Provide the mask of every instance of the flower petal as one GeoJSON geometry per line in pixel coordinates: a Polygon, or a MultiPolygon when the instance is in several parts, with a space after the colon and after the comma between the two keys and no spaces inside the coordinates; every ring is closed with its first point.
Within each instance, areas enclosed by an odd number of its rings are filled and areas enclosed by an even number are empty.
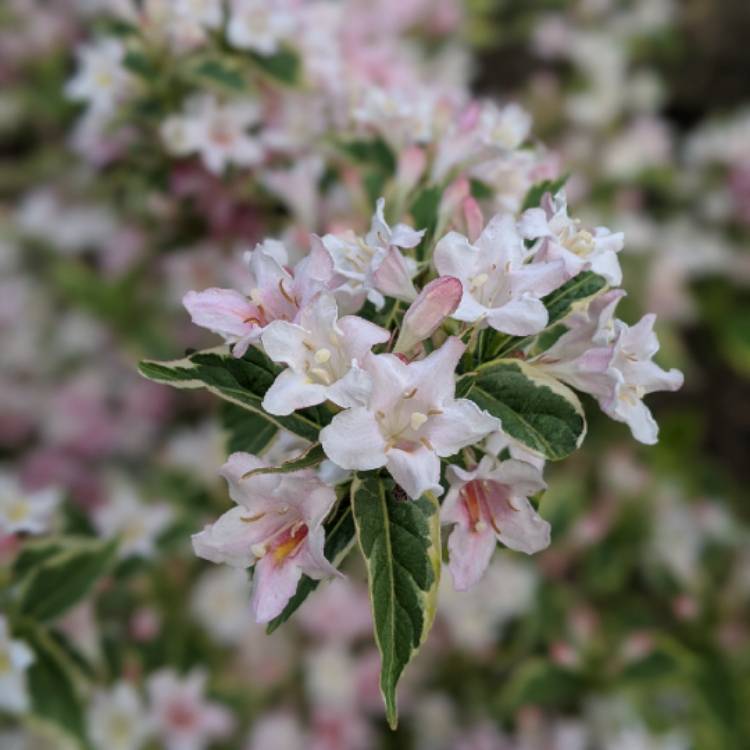
{"type": "Polygon", "coordinates": [[[296,565],[293,557],[288,557],[280,564],[276,563],[272,554],[267,554],[256,564],[253,579],[251,598],[251,610],[257,623],[267,623],[281,613],[289,600],[295,593],[303,571],[296,565]]]}
{"type": "Polygon", "coordinates": [[[448,541],[449,561],[449,568],[453,580],[454,588],[459,591],[466,591],[475,585],[482,577],[488,566],[496,545],[496,540],[491,527],[479,532],[456,525],[451,533],[448,541]]]}
{"type": "Polygon", "coordinates": [[[435,453],[423,446],[413,451],[407,451],[396,448],[389,450],[387,454],[387,468],[392,477],[404,490],[410,498],[417,499],[428,491],[434,492],[436,496],[440,496],[443,492],[440,482],[440,462],[435,453]]]}
{"type": "Polygon", "coordinates": [[[329,425],[320,431],[320,439],[326,454],[334,463],[345,469],[371,470],[384,466],[386,462],[385,443],[378,424],[373,414],[363,407],[357,407],[346,410],[335,416],[329,425]]]}
{"type": "Polygon", "coordinates": [[[442,414],[433,417],[425,424],[425,434],[439,457],[446,457],[454,454],[462,448],[477,442],[490,433],[500,428],[500,420],[481,409],[472,401],[468,399],[459,399],[442,408],[442,414]]]}
{"type": "Polygon", "coordinates": [[[287,369],[280,373],[265,395],[262,404],[263,409],[270,414],[282,416],[288,415],[296,410],[322,403],[326,401],[328,388],[323,385],[310,382],[306,375],[287,369]]]}

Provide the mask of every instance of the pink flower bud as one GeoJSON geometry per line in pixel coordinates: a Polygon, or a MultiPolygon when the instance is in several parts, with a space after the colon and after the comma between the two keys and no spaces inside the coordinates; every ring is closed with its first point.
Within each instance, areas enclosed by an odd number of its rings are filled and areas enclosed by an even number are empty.
{"type": "Polygon", "coordinates": [[[484,226],[484,218],[480,207],[474,196],[467,196],[463,202],[463,214],[467,229],[467,237],[472,244],[477,240],[484,226]]]}
{"type": "Polygon", "coordinates": [[[396,179],[401,191],[407,193],[411,191],[423,175],[426,165],[426,155],[424,150],[418,146],[412,146],[407,148],[399,155],[396,179]]]}
{"type": "Polygon", "coordinates": [[[459,305],[462,295],[462,284],[457,278],[449,276],[443,276],[434,280],[424,287],[405,314],[401,331],[394,352],[407,352],[420,342],[430,337],[446,318],[452,314],[459,305]]]}

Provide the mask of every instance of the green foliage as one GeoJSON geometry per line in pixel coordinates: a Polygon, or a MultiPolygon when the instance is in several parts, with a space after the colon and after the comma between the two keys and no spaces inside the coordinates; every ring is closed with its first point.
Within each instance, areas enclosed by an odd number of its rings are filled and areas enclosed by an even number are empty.
{"type": "Polygon", "coordinates": [[[61,549],[44,557],[33,566],[22,583],[18,605],[19,612],[39,622],[50,621],[65,613],[89,593],[98,579],[110,569],[114,562],[117,548],[116,542],[104,542],[97,540],[67,538],[61,545],[61,549]]]}
{"type": "Polygon", "coordinates": [[[28,686],[31,699],[31,717],[50,725],[63,732],[68,740],[83,748],[88,747],[85,737],[85,723],[76,667],[66,653],[44,629],[27,623],[19,632],[34,652],[34,661],[27,674],[28,686]]]}
{"type": "Polygon", "coordinates": [[[330,421],[331,415],[325,409],[315,408],[298,411],[286,417],[270,415],[263,410],[261,404],[265,393],[281,370],[257,348],[251,348],[242,359],[238,359],[220,349],[195,353],[181,360],[166,362],[145,361],[140,363],[139,370],[146,377],[156,382],[186,389],[204,388],[226,400],[252,413],[257,419],[262,420],[276,429],[283,428],[312,442],[316,441],[321,428],[330,421]]]}
{"type": "Polygon", "coordinates": [[[459,382],[461,392],[480,406],[501,420],[503,430],[536,452],[551,460],[558,460],[567,456],[580,446],[586,431],[586,423],[583,409],[575,393],[555,379],[548,377],[530,365],[519,360],[495,360],[479,367],[475,372],[463,376],[459,382]]]}
{"type": "Polygon", "coordinates": [[[227,433],[226,444],[228,453],[242,451],[255,454],[259,454],[269,446],[278,432],[277,427],[266,419],[232,403],[225,401],[221,403],[220,416],[222,424],[227,433]]]}
{"type": "Polygon", "coordinates": [[[260,71],[276,81],[291,86],[296,84],[299,80],[301,68],[301,63],[297,54],[290,49],[286,48],[280,50],[273,55],[267,56],[253,53],[249,56],[260,71]]]}
{"type": "Polygon", "coordinates": [[[201,83],[201,79],[205,82],[217,84],[225,89],[240,93],[246,91],[247,85],[247,80],[243,71],[235,64],[223,59],[215,58],[202,60],[192,71],[201,83]]]}
{"type": "Polygon", "coordinates": [[[279,466],[273,467],[258,468],[251,471],[242,476],[245,478],[255,475],[264,474],[287,473],[309,468],[316,466],[322,462],[325,458],[325,453],[320,443],[316,443],[312,445],[300,455],[283,463],[279,466]]]}
{"type": "Polygon", "coordinates": [[[538,207],[545,193],[549,192],[554,196],[566,183],[569,176],[570,175],[566,174],[555,180],[545,180],[531,187],[527,193],[523,201],[522,210],[538,207]]]}
{"type": "Polygon", "coordinates": [[[425,496],[416,501],[397,498],[394,492],[394,483],[372,474],[358,476],[353,482],[351,496],[358,541],[366,563],[376,642],[381,654],[381,689],[384,698],[388,723],[394,729],[397,724],[396,686],[404,669],[424,641],[431,627],[435,613],[441,561],[439,507],[435,497],[425,496]]]}

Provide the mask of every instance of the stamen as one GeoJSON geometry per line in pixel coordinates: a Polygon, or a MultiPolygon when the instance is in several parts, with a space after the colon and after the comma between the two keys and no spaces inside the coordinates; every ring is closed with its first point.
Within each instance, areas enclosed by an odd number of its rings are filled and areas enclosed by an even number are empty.
{"type": "Polygon", "coordinates": [[[429,409],[427,413],[428,416],[438,416],[443,414],[443,411],[439,409],[429,409]]]}
{"type": "Polygon", "coordinates": [[[314,355],[316,362],[323,364],[329,361],[331,357],[331,351],[326,348],[321,348],[316,351],[314,355]]]}
{"type": "Polygon", "coordinates": [[[250,297],[251,301],[257,305],[260,305],[262,301],[262,290],[259,288],[253,288],[250,292],[250,297]]]}
{"type": "Polygon", "coordinates": [[[405,392],[401,397],[405,400],[413,398],[416,394],[417,393],[417,389],[415,386],[414,388],[410,390],[405,392]]]}
{"type": "Polygon", "coordinates": [[[290,304],[295,305],[296,303],[295,301],[288,293],[284,288],[283,279],[279,279],[278,286],[279,291],[290,304]]]}
{"type": "Polygon", "coordinates": [[[434,448],[430,442],[426,437],[421,437],[420,439],[420,443],[430,450],[434,450],[434,448]]]}
{"type": "Polygon", "coordinates": [[[330,385],[332,381],[331,375],[325,370],[321,368],[311,368],[310,373],[314,375],[320,379],[325,385],[330,385]]]}
{"type": "Polygon", "coordinates": [[[266,515],[264,511],[258,514],[253,516],[240,516],[240,520],[246,523],[251,523],[261,519],[266,515]]]}
{"type": "Polygon", "coordinates": [[[262,558],[266,553],[266,548],[264,544],[260,543],[259,544],[255,544],[251,546],[251,552],[255,558],[262,558]]]}

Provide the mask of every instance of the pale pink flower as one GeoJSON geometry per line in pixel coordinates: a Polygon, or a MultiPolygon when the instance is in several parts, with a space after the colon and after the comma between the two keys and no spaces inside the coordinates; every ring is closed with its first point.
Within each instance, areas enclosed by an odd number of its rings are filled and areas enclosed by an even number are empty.
{"type": "Polygon", "coordinates": [[[591,301],[586,312],[577,312],[567,318],[565,322],[569,330],[548,350],[533,360],[533,364],[577,389],[594,396],[605,413],[613,419],[627,424],[636,440],[648,444],[657,442],[658,426],[641,398],[649,393],[664,390],[677,391],[683,384],[683,374],[674,368],[667,372],[651,361],[659,348],[658,340],[653,330],[655,315],[647,314],[633,327],[613,318],[615,307],[624,294],[623,290],[613,290],[591,301]]]}
{"type": "Polygon", "coordinates": [[[22,714],[28,711],[30,703],[26,678],[26,672],[35,659],[33,652],[24,641],[12,639],[6,618],[0,613],[0,662],[3,668],[0,672],[0,711],[16,714],[22,714]]]}
{"type": "Polygon", "coordinates": [[[476,442],[499,426],[499,421],[467,399],[455,399],[455,368],[465,348],[458,338],[450,337],[440,348],[422,360],[406,364],[394,354],[370,355],[364,363],[372,378],[372,391],[366,404],[348,409],[336,415],[330,424],[321,431],[320,438],[326,453],[333,462],[344,469],[371,470],[385,466],[399,485],[415,500],[428,490],[440,495],[440,458],[452,455],[464,447],[476,442]]]}
{"type": "Polygon", "coordinates": [[[525,246],[512,215],[497,214],[486,226],[474,244],[457,232],[450,232],[438,242],[434,255],[435,266],[440,274],[458,277],[463,285],[463,297],[452,317],[465,322],[485,322],[498,331],[515,335],[527,335],[539,332],[548,324],[548,314],[541,298],[560,286],[570,277],[561,260],[537,260],[525,246]]]}
{"type": "Polygon", "coordinates": [[[292,37],[297,29],[297,22],[290,3],[285,0],[232,0],[227,28],[227,38],[230,44],[238,49],[251,50],[262,55],[272,55],[278,51],[283,41],[292,37]]]}
{"type": "Polygon", "coordinates": [[[384,295],[410,302],[418,296],[411,280],[416,272],[416,263],[410,258],[405,258],[399,250],[416,247],[422,239],[425,230],[417,231],[403,223],[390,228],[384,217],[384,198],[379,198],[368,234],[362,239],[350,232],[340,236],[329,234],[323,237],[323,243],[333,259],[335,272],[342,278],[342,283],[334,290],[344,310],[356,312],[368,298],[379,310],[384,304],[384,295]]]}
{"type": "Polygon", "coordinates": [[[335,501],[335,492],[321,481],[311,469],[285,474],[259,474],[245,476],[250,472],[268,465],[262,460],[248,453],[233,453],[223,467],[222,474],[228,482],[230,495],[237,505],[192,538],[196,555],[218,563],[224,563],[241,568],[255,566],[251,598],[251,609],[258,622],[268,622],[279,614],[295,591],[303,573],[316,579],[339,574],[324,556],[324,535],[323,522],[335,501]]]}
{"type": "Polygon", "coordinates": [[[397,353],[410,351],[419,343],[429,338],[447,318],[453,314],[461,301],[463,290],[462,284],[457,278],[449,276],[441,276],[428,283],[419,294],[404,315],[399,336],[394,351],[397,353]]]}
{"type": "Polygon", "coordinates": [[[259,109],[257,103],[251,100],[240,100],[223,103],[211,94],[200,94],[189,99],[182,114],[170,116],[163,123],[161,129],[162,140],[170,153],[181,156],[199,153],[206,168],[214,174],[221,174],[230,163],[242,167],[258,165],[264,157],[263,149],[256,137],[249,133],[249,128],[259,122],[259,109]]]}
{"type": "Polygon", "coordinates": [[[562,259],[568,273],[573,276],[584,270],[591,270],[602,276],[612,285],[619,285],[622,280],[622,273],[617,255],[624,246],[624,234],[614,233],[604,227],[597,227],[592,231],[580,227],[580,221],[569,217],[565,193],[562,189],[554,197],[549,193],[545,194],[540,208],[531,208],[524,212],[519,223],[520,232],[527,239],[537,240],[536,258],[548,260],[562,259]]]}
{"type": "Polygon", "coordinates": [[[511,549],[531,554],[547,547],[550,541],[550,526],[537,513],[527,498],[547,488],[540,471],[529,464],[514,460],[499,461],[489,456],[484,456],[477,467],[468,471],[454,465],[448,466],[447,475],[450,486],[441,510],[442,523],[455,524],[448,543],[450,558],[449,566],[456,590],[468,590],[484,575],[498,540],[511,549]]]}
{"type": "Polygon", "coordinates": [[[292,713],[281,710],[271,713],[267,713],[260,716],[254,721],[251,733],[245,750],[285,750],[307,750],[309,744],[305,733],[296,716],[292,713]]]}
{"type": "Polygon", "coordinates": [[[173,669],[163,669],[151,676],[148,682],[148,693],[151,707],[150,718],[156,733],[164,744],[167,750],[202,750],[215,740],[225,738],[232,732],[235,722],[231,713],[220,704],[208,701],[204,698],[206,675],[203,671],[195,669],[181,679],[173,669]]]}
{"type": "Polygon", "coordinates": [[[330,285],[333,274],[333,265],[330,257],[318,238],[313,237],[310,253],[297,264],[293,271],[288,269],[286,249],[279,241],[267,240],[245,255],[249,276],[246,283],[247,295],[234,290],[212,288],[200,292],[190,291],[184,297],[183,304],[191,315],[193,323],[221,335],[227,343],[234,345],[233,354],[242,358],[250,345],[257,342],[266,327],[274,320],[295,321],[300,311],[319,293],[330,285]]]}
{"type": "Polygon", "coordinates": [[[367,400],[371,386],[370,376],[361,368],[362,361],[374,345],[387,342],[390,337],[390,332],[362,318],[355,316],[338,317],[337,303],[331,294],[322,294],[299,313],[297,324],[278,319],[265,328],[261,340],[266,353],[273,361],[286,364],[288,368],[279,374],[263,398],[263,408],[271,414],[282,415],[291,414],[294,410],[322,403],[329,400],[341,407],[350,407],[363,404],[367,400]]]}

